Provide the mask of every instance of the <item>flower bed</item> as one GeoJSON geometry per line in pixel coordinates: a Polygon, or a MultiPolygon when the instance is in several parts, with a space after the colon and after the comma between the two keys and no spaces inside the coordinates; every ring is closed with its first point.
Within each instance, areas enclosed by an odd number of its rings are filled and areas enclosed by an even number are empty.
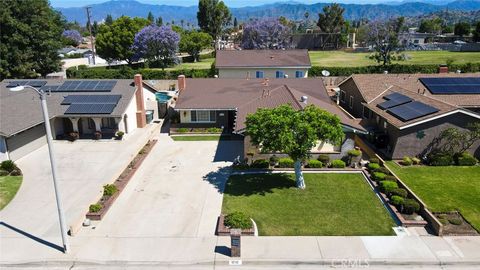
{"type": "Polygon", "coordinates": [[[443,235],[454,236],[478,236],[479,234],[465,218],[459,212],[455,211],[453,212],[435,212],[434,214],[441,223],[443,228],[443,235]]]}
{"type": "Polygon", "coordinates": [[[148,141],[147,143],[132,160],[127,167],[115,181],[113,184],[104,186],[104,191],[103,195],[97,203],[90,205],[89,211],[86,215],[86,218],[93,220],[101,220],[108,211],[116,199],[126,186],[152,149],[158,140],[148,141]]]}
{"type": "MultiPolygon", "coordinates": [[[[221,236],[230,236],[230,230],[232,229],[226,226],[225,225],[225,215],[221,214],[218,219],[218,223],[217,228],[216,235],[221,236]]],[[[253,227],[253,223],[252,222],[252,227],[248,229],[242,229],[242,235],[245,236],[254,236],[255,232],[255,231],[253,227]]]]}

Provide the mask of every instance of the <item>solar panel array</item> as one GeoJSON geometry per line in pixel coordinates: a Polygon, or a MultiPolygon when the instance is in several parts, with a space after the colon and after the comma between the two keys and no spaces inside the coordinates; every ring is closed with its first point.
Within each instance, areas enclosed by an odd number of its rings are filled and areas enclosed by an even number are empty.
{"type": "Polygon", "coordinates": [[[63,105],[78,104],[114,104],[116,105],[118,103],[122,96],[120,95],[67,95],[69,96],[65,97],[61,104],[63,105]]]}
{"type": "Polygon", "coordinates": [[[12,88],[18,86],[23,86],[27,85],[38,88],[41,87],[42,87],[47,84],[47,81],[32,80],[28,81],[29,80],[25,80],[23,81],[10,81],[8,85],[5,87],[10,88],[12,88]]]}
{"type": "Polygon", "coordinates": [[[91,81],[85,80],[87,81],[65,81],[62,85],[50,86],[46,86],[42,89],[46,91],[59,92],[109,92],[116,86],[116,81],[111,80],[105,81],[91,81]]]}
{"type": "Polygon", "coordinates": [[[432,94],[480,94],[480,77],[463,77],[449,78],[446,77],[442,78],[421,78],[419,79],[432,94]]]}
{"type": "Polygon", "coordinates": [[[377,104],[378,107],[383,110],[387,109],[400,105],[413,101],[412,99],[407,96],[403,95],[399,93],[394,93],[384,97],[384,99],[387,99],[387,101],[377,104]]]}
{"type": "Polygon", "coordinates": [[[389,109],[386,111],[399,119],[405,122],[431,114],[435,113],[439,111],[437,108],[433,107],[418,101],[407,103],[403,105],[397,106],[389,109]]]}
{"type": "Polygon", "coordinates": [[[65,114],[111,114],[115,108],[116,104],[91,104],[73,103],[75,104],[71,104],[65,112],[65,114]]]}

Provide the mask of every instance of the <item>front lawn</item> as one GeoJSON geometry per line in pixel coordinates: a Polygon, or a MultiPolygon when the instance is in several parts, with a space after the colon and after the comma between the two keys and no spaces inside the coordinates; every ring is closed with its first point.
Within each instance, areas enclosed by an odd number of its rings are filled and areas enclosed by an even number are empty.
{"type": "Polygon", "coordinates": [[[401,167],[390,160],[387,164],[400,178],[407,185],[425,202],[430,210],[435,212],[452,211],[457,210],[480,232],[480,166],[466,167],[455,166],[437,167],[401,167]]]}
{"type": "Polygon", "coordinates": [[[204,59],[200,60],[202,61],[194,62],[185,62],[170,68],[166,68],[165,70],[181,70],[188,69],[186,70],[195,69],[210,69],[212,64],[215,60],[215,58],[208,58],[204,59]]]}
{"type": "Polygon", "coordinates": [[[365,181],[361,174],[329,174],[305,174],[306,190],[300,190],[295,187],[294,174],[271,174],[237,175],[231,176],[226,185],[223,202],[222,212],[226,214],[236,211],[244,212],[248,216],[254,219],[262,236],[298,236],[321,235],[393,235],[392,227],[396,226],[388,212],[365,181]]]}
{"type": "Polygon", "coordinates": [[[175,141],[216,141],[220,140],[221,136],[219,135],[197,135],[187,136],[183,136],[179,135],[181,136],[171,136],[171,138],[175,141]]]}
{"type": "Polygon", "coordinates": [[[13,198],[17,192],[21,184],[23,177],[21,176],[1,176],[0,179],[0,210],[4,208],[13,198]]]}

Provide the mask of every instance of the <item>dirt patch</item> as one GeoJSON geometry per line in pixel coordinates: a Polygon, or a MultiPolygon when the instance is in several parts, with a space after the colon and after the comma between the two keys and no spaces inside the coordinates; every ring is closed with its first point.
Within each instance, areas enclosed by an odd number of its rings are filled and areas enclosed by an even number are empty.
{"type": "Polygon", "coordinates": [[[434,213],[437,218],[443,225],[443,235],[448,235],[452,236],[459,235],[472,235],[476,236],[480,234],[463,218],[463,216],[458,212],[438,212],[434,213]]]}

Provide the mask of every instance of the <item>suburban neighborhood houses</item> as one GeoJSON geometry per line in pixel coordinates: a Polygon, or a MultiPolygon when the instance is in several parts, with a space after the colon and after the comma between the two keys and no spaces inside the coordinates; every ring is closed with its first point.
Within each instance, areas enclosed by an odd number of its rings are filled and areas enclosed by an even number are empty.
{"type": "Polygon", "coordinates": [[[159,4],[138,0],[93,1],[24,0],[4,2],[0,14],[0,217],[0,268],[5,269],[275,269],[369,268],[380,269],[479,269],[480,259],[480,3],[464,1],[417,3],[379,3],[368,1],[352,4],[298,2],[235,4],[231,1],[206,0],[159,4]]]}

